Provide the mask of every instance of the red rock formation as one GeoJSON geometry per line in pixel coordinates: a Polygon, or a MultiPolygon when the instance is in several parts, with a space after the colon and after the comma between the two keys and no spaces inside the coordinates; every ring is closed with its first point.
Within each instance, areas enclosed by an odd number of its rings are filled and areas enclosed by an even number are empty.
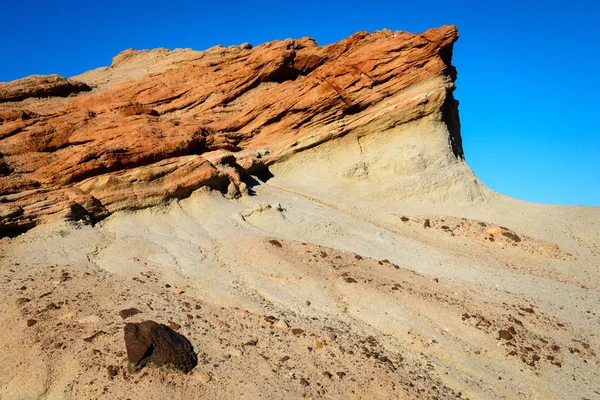
{"type": "MultiPolygon", "coordinates": [[[[87,84],[96,88],[88,93],[78,93],[88,85],[56,77],[31,78],[0,85],[0,136],[0,229],[6,233],[27,229],[52,216],[99,219],[119,210],[140,208],[160,204],[168,199],[184,197],[203,185],[236,194],[244,173],[255,173],[295,153],[372,124],[400,124],[438,112],[449,126],[451,146],[456,156],[462,157],[456,103],[451,94],[456,73],[451,64],[452,47],[458,36],[456,27],[446,26],[415,35],[400,31],[360,32],[332,45],[319,47],[313,39],[274,41],[251,49],[249,45],[213,48],[203,52],[159,50],[160,64],[140,79],[124,80],[126,71],[145,69],[144,58],[152,52],[127,51],[114,58],[112,66],[88,76],[87,84]],[[30,97],[69,95],[65,98],[34,99],[30,97]]],[[[86,82],[86,73],[78,79],[86,82]]]]}
{"type": "Polygon", "coordinates": [[[87,84],[73,80],[67,79],[58,75],[41,76],[37,75],[32,76],[6,83],[0,83],[0,103],[4,102],[19,101],[29,98],[35,97],[40,98],[58,96],[65,97],[71,94],[86,91],[92,90],[87,84]]]}

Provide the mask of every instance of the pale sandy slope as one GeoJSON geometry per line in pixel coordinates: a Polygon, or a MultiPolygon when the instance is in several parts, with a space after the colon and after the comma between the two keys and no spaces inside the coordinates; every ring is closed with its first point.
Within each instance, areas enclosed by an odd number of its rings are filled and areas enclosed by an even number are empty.
{"type": "Polygon", "coordinates": [[[433,120],[425,120],[380,134],[351,135],[297,155],[271,168],[274,177],[252,187],[249,195],[233,200],[216,191],[200,190],[187,199],[153,209],[117,214],[93,227],[58,222],[41,226],[19,237],[2,241],[1,273],[0,399],[125,398],[458,398],[489,398],[600,399],[600,322],[597,309],[600,302],[600,210],[596,208],[550,206],[526,203],[501,196],[482,186],[464,163],[435,148],[447,148],[442,125],[433,120]],[[130,319],[178,323],[197,349],[201,363],[191,376],[153,368],[134,376],[126,375],[122,322],[117,311],[134,306],[144,312],[130,319]],[[484,229],[497,225],[520,236],[517,244],[496,230],[493,243],[484,229]],[[499,330],[512,330],[513,340],[499,339],[499,330]],[[106,366],[120,367],[118,375],[110,378],[106,366]],[[424,217],[431,219],[432,228],[423,228],[424,217]],[[287,326],[265,316],[285,320],[287,326]],[[38,321],[29,328],[26,320],[38,321]]]}

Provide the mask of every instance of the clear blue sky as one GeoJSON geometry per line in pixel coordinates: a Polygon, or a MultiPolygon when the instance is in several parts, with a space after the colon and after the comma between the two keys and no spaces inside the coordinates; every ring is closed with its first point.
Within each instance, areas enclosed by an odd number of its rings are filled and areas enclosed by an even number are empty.
{"type": "Polygon", "coordinates": [[[461,36],[455,48],[454,63],[459,70],[456,96],[460,101],[460,111],[466,159],[480,179],[492,189],[523,200],[563,204],[600,205],[600,5],[595,1],[463,1],[313,1],[289,2],[263,1],[254,3],[238,1],[83,1],[34,1],[5,1],[0,9],[0,37],[2,41],[0,81],[7,81],[35,73],[71,76],[96,67],[110,64],[111,58],[125,48],[188,47],[200,50],[219,44],[259,43],[290,37],[312,36],[321,44],[332,43],[360,30],[397,29],[415,32],[446,24],[457,24],[461,36]]]}

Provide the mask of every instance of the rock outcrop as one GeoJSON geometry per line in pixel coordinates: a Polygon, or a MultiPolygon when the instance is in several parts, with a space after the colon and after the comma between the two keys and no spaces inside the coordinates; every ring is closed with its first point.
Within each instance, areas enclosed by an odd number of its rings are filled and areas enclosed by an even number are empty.
{"type": "Polygon", "coordinates": [[[0,85],[0,230],[4,235],[18,233],[52,217],[98,220],[120,210],[143,208],[186,196],[204,185],[236,196],[245,191],[246,174],[264,176],[270,166],[298,153],[349,134],[393,127],[433,115],[448,127],[447,148],[458,161],[463,158],[457,104],[452,95],[456,73],[451,61],[453,44],[459,36],[455,27],[445,26],[418,34],[396,31],[360,32],[332,45],[320,46],[310,38],[270,42],[253,48],[249,45],[225,47],[217,46],[202,52],[160,49],[159,54],[129,50],[114,58],[112,66],[81,75],[78,82],[56,76],[28,78],[0,85]],[[138,56],[142,64],[150,56],[162,61],[142,77],[134,66],[138,56]]]}
{"type": "Polygon", "coordinates": [[[75,80],[67,79],[59,75],[49,75],[47,76],[33,75],[32,76],[6,83],[0,83],[0,103],[5,102],[21,101],[28,98],[65,97],[80,92],[91,91],[92,89],[87,84],[75,80]]]}

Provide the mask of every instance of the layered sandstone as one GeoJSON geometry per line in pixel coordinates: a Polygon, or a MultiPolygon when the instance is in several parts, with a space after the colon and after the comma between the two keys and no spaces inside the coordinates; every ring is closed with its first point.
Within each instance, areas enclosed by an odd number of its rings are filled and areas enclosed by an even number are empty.
{"type": "Polygon", "coordinates": [[[137,209],[160,204],[172,198],[183,198],[202,186],[208,186],[236,196],[246,191],[245,176],[267,174],[268,168],[296,154],[353,133],[362,137],[428,118],[444,123],[447,153],[459,161],[463,156],[456,102],[452,95],[456,73],[451,64],[452,48],[459,35],[455,27],[446,26],[417,34],[398,31],[360,32],[332,45],[320,46],[310,38],[270,42],[253,48],[249,45],[213,48],[200,52],[189,50],[126,51],[115,57],[111,66],[84,74],[73,80],[56,77],[35,77],[0,85],[0,228],[4,235],[28,229],[49,218],[58,216],[95,221],[120,210],[137,209]]]}
{"type": "Polygon", "coordinates": [[[75,80],[67,79],[58,75],[49,75],[47,76],[33,75],[32,76],[6,83],[0,83],[0,103],[5,102],[21,101],[30,98],[65,97],[75,93],[89,91],[92,89],[86,84],[75,80]]]}

